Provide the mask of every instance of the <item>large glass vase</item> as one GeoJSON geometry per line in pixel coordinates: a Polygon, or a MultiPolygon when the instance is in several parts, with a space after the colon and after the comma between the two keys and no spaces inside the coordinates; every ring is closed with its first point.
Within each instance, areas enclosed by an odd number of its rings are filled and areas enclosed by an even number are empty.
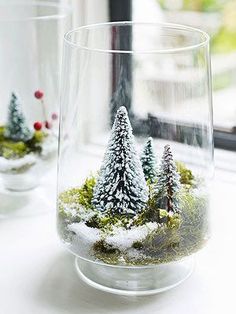
{"type": "Polygon", "coordinates": [[[192,270],[194,254],[206,245],[209,235],[209,186],[211,181],[213,153],[212,123],[211,81],[208,35],[199,30],[179,25],[123,22],[84,26],[66,34],[64,41],[64,54],[62,79],[58,189],[58,232],[65,247],[75,255],[77,272],[86,282],[95,287],[113,293],[129,295],[143,295],[161,292],[177,285],[189,276],[192,270]]]}

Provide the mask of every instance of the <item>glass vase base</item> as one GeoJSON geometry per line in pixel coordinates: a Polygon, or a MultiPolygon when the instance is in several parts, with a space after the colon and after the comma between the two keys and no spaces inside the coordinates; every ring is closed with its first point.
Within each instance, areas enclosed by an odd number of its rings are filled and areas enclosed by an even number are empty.
{"type": "Polygon", "coordinates": [[[140,296],[151,295],[163,292],[173,288],[177,286],[187,279],[192,273],[194,266],[194,257],[189,257],[183,260],[176,262],[154,266],[135,267],[133,266],[128,267],[126,266],[116,266],[93,263],[77,257],[75,260],[75,264],[78,275],[83,281],[94,288],[113,294],[131,296],[140,296]]]}

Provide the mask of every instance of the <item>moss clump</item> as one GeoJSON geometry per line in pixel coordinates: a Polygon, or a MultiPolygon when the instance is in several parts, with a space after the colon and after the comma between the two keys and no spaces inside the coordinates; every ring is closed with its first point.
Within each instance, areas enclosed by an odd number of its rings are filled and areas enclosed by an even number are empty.
{"type": "MultiPolygon", "coordinates": [[[[124,263],[128,265],[144,265],[165,263],[178,260],[195,252],[202,248],[206,242],[208,232],[206,215],[207,201],[205,197],[195,195],[185,188],[181,192],[181,213],[177,214],[169,214],[161,210],[161,216],[163,215],[167,218],[167,222],[162,224],[156,229],[148,234],[146,238],[142,241],[135,241],[130,249],[119,253],[111,251],[106,251],[106,252],[99,250],[99,246],[93,246],[94,255],[105,263],[112,264],[124,263]],[[135,259],[132,254],[132,250],[138,251],[137,252],[135,259]]],[[[139,223],[137,225],[141,224],[143,218],[139,217],[139,223]]],[[[103,244],[106,248],[106,244],[103,239],[103,244]]]]}
{"type": "Polygon", "coordinates": [[[102,252],[100,253],[109,254],[116,254],[121,252],[116,248],[115,248],[108,244],[103,240],[102,240],[95,242],[93,249],[102,252]]]}
{"type": "Polygon", "coordinates": [[[4,133],[5,127],[1,125],[0,130],[0,156],[1,156],[7,159],[17,159],[22,158],[26,155],[30,153],[40,153],[41,151],[41,144],[47,135],[45,132],[41,131],[35,131],[33,136],[30,140],[25,142],[21,141],[14,141],[10,139],[8,139],[4,137],[4,133]]]}
{"type": "Polygon", "coordinates": [[[104,240],[100,240],[100,241],[95,242],[93,246],[93,251],[96,252],[97,252],[96,257],[98,259],[105,262],[106,263],[112,265],[120,264],[121,260],[122,254],[117,248],[114,248],[106,243],[104,240]]]}
{"type": "Polygon", "coordinates": [[[168,228],[173,229],[177,229],[179,228],[181,223],[181,219],[179,214],[174,214],[172,215],[168,215],[167,218],[167,224],[168,228]]]}
{"type": "Polygon", "coordinates": [[[28,149],[25,143],[23,142],[13,142],[9,140],[5,140],[0,142],[0,155],[7,159],[16,159],[24,157],[28,152],[28,149]]]}
{"type": "Polygon", "coordinates": [[[208,205],[206,198],[197,194],[194,176],[185,166],[182,166],[182,172],[183,184],[178,196],[179,200],[179,207],[180,211],[177,213],[172,213],[157,207],[157,200],[153,188],[153,183],[148,183],[149,191],[149,199],[146,208],[139,214],[130,216],[122,214],[113,214],[110,212],[98,212],[92,205],[93,189],[96,183],[96,179],[93,175],[87,179],[81,187],[71,189],[61,194],[59,200],[59,209],[61,221],[59,219],[59,224],[63,230],[59,231],[66,235],[62,238],[71,240],[78,236],[71,233],[67,227],[69,223],[82,222],[89,228],[95,228],[99,230],[101,235],[100,240],[92,244],[90,251],[93,257],[108,264],[140,265],[159,264],[174,261],[198,251],[206,243],[208,234],[206,213],[208,205]],[[149,229],[148,233],[143,240],[134,240],[133,244],[126,248],[119,247],[119,244],[115,245],[111,245],[106,242],[106,238],[110,236],[116,235],[117,227],[123,232],[134,229],[146,225],[145,228],[149,228],[149,223],[153,227],[154,222],[155,229],[149,229]]]}
{"type": "Polygon", "coordinates": [[[186,167],[184,163],[177,161],[176,162],[177,172],[178,172],[180,176],[180,180],[181,184],[186,185],[190,187],[192,187],[194,186],[194,182],[195,178],[193,175],[192,171],[186,167]]]}
{"type": "Polygon", "coordinates": [[[41,145],[45,139],[48,135],[48,134],[42,131],[35,131],[33,136],[30,140],[26,142],[26,146],[27,145],[30,152],[32,152],[41,153],[42,149],[41,145]]]}
{"type": "MultiPolygon", "coordinates": [[[[193,195],[184,189],[181,194],[181,206],[182,210],[180,214],[169,215],[168,218],[167,224],[164,224],[159,228],[148,235],[145,240],[139,243],[139,247],[141,250],[143,255],[141,259],[136,262],[144,265],[146,262],[146,258],[151,259],[150,262],[155,264],[168,262],[179,259],[183,257],[191,254],[199,250],[205,243],[207,239],[207,234],[208,232],[207,227],[206,210],[207,206],[205,198],[193,195]]],[[[137,246],[134,248],[138,249],[137,246]]]]}
{"type": "Polygon", "coordinates": [[[92,205],[93,189],[95,185],[96,181],[95,177],[93,176],[88,177],[90,178],[86,178],[85,182],[82,186],[77,188],[73,188],[64,192],[60,194],[60,201],[65,204],[77,204],[82,206],[86,208],[87,209],[93,209],[92,205]]]}
{"type": "Polygon", "coordinates": [[[143,249],[143,243],[141,241],[137,241],[133,243],[132,247],[137,250],[139,250],[143,249]]]}
{"type": "Polygon", "coordinates": [[[89,219],[85,224],[89,227],[101,229],[104,232],[110,231],[112,230],[114,226],[119,227],[123,227],[127,229],[128,229],[132,226],[133,222],[133,221],[132,217],[128,217],[125,215],[107,213],[103,215],[99,214],[96,214],[89,219]]]}
{"type": "Polygon", "coordinates": [[[96,180],[94,176],[90,176],[85,180],[84,184],[80,187],[71,189],[61,193],[59,199],[58,198],[59,216],[58,225],[59,231],[62,235],[63,238],[70,242],[73,236],[73,232],[69,231],[67,227],[68,224],[80,222],[82,220],[81,209],[85,212],[91,213],[90,224],[91,227],[96,227],[96,214],[93,210],[91,202],[93,194],[93,188],[95,184],[96,180]],[[72,210],[67,210],[67,207],[72,208],[72,210]]]}

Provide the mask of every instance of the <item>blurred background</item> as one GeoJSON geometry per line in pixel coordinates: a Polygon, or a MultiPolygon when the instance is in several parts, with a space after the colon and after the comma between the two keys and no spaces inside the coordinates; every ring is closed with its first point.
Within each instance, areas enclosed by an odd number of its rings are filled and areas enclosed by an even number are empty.
{"type": "MultiPolygon", "coordinates": [[[[132,20],[146,22],[158,22],[179,23],[199,28],[209,33],[211,37],[213,97],[214,129],[214,135],[215,147],[230,150],[236,150],[236,44],[236,0],[132,0],[102,0],[98,1],[90,0],[71,0],[74,10],[74,26],[107,21],[132,20]]],[[[152,73],[144,68],[146,80],[151,80],[152,73]]],[[[154,40],[151,33],[149,37],[144,40],[154,40]]],[[[143,45],[149,45],[145,41],[143,45]]],[[[179,113],[181,117],[181,107],[179,113]]],[[[168,82],[172,84],[177,82],[168,82]]],[[[193,112],[194,115],[199,113],[193,112]]]]}
{"type": "MultiPolygon", "coordinates": [[[[73,5],[73,26],[74,28],[82,25],[110,21],[119,21],[132,20],[146,22],[167,22],[183,24],[199,28],[209,33],[211,37],[212,67],[213,79],[213,100],[214,122],[214,133],[215,147],[230,150],[236,150],[236,43],[236,0],[131,0],[57,0],[60,2],[73,5]]],[[[151,70],[143,67],[143,76],[153,84],[151,70]]],[[[148,41],[153,40],[152,33],[149,38],[144,39],[148,41]]],[[[9,0],[9,2],[18,2],[15,0],[9,0]]],[[[178,82],[169,82],[169,84],[175,84],[178,82]]],[[[181,117],[181,108],[179,108],[179,114],[181,117]]],[[[142,45],[149,45],[145,41],[142,45]]],[[[30,2],[30,0],[24,0],[23,2],[30,2]]],[[[198,112],[193,112],[193,115],[198,114],[198,112]]],[[[6,1],[0,0],[0,4],[6,1]]]]}

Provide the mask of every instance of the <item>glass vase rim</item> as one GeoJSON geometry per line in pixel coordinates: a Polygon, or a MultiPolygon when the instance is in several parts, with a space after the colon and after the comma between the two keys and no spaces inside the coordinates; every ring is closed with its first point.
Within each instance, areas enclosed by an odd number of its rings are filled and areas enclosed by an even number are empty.
{"type": "Polygon", "coordinates": [[[87,51],[104,53],[119,54],[164,54],[181,53],[187,51],[195,50],[203,47],[207,47],[210,41],[210,37],[207,32],[197,28],[181,24],[174,23],[154,22],[148,22],[126,21],[118,21],[114,22],[109,22],[89,24],[78,27],[71,30],[65,33],[64,38],[64,43],[74,48],[78,48],[82,50],[87,50],[87,51]],[[76,33],[82,30],[91,30],[97,28],[111,26],[128,26],[130,25],[134,25],[153,26],[165,29],[183,31],[187,31],[190,33],[194,33],[203,36],[203,39],[199,43],[187,45],[183,47],[171,48],[150,49],[138,50],[129,50],[109,49],[91,48],[80,44],[75,42],[70,38],[72,34],[76,33]]]}
{"type": "Polygon", "coordinates": [[[0,3],[0,8],[11,8],[24,6],[29,7],[45,7],[58,8],[63,9],[63,13],[47,14],[39,16],[31,16],[20,18],[22,17],[4,18],[0,18],[0,23],[3,22],[11,22],[11,21],[15,22],[37,20],[45,20],[62,19],[68,16],[72,13],[72,6],[62,1],[63,2],[58,2],[54,0],[52,1],[40,1],[38,0],[34,1],[32,0],[28,1],[24,0],[20,1],[13,0],[15,1],[8,2],[5,0],[5,2],[0,3]]]}

